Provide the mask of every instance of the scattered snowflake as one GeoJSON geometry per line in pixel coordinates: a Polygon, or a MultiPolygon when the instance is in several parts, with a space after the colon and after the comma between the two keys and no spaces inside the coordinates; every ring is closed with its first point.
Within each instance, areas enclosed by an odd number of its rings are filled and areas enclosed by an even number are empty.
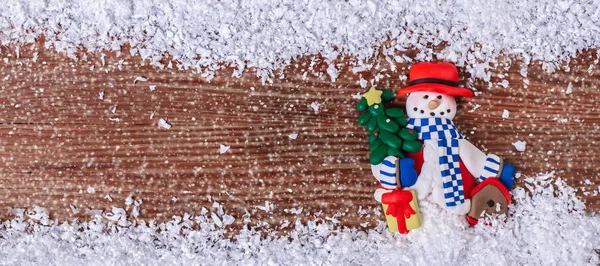
{"type": "Polygon", "coordinates": [[[131,195],[129,196],[125,199],[125,204],[128,205],[128,206],[133,204],[134,202],[134,200],[132,196],[131,195]]]}
{"type": "Polygon", "coordinates": [[[224,154],[226,152],[230,149],[230,146],[226,146],[222,144],[220,144],[219,152],[220,154],[224,154]]]}
{"type": "Polygon", "coordinates": [[[356,94],[352,94],[352,98],[355,99],[356,99],[360,100],[362,97],[362,93],[358,92],[356,94]]]}
{"type": "Polygon", "coordinates": [[[502,114],[502,118],[504,119],[509,118],[510,112],[508,110],[504,109],[502,114]]]}
{"type": "Polygon", "coordinates": [[[255,206],[256,209],[262,210],[268,213],[270,213],[274,208],[274,204],[273,204],[269,201],[265,201],[265,205],[263,206],[255,206]]]}
{"type": "Polygon", "coordinates": [[[320,107],[318,103],[314,102],[312,102],[310,106],[315,112],[319,112],[320,107]]]}
{"type": "Polygon", "coordinates": [[[327,72],[331,78],[332,82],[336,82],[335,81],[339,75],[339,70],[337,70],[333,64],[329,64],[328,69],[327,67],[327,72]]]}
{"type": "Polygon", "coordinates": [[[517,151],[521,152],[525,151],[526,147],[526,142],[522,141],[518,140],[520,141],[517,141],[513,143],[512,143],[514,147],[515,147],[517,151]]]}
{"type": "Polygon", "coordinates": [[[298,135],[297,133],[292,133],[294,134],[289,134],[288,136],[289,138],[294,140],[297,139],[298,135]]]}
{"type": "Polygon", "coordinates": [[[99,99],[102,100],[104,99],[105,93],[104,91],[100,91],[99,94],[99,99]]]}
{"type": "Polygon", "coordinates": [[[467,112],[472,113],[474,112],[482,106],[479,104],[475,104],[475,105],[472,109],[467,112]]]}
{"type": "Polygon", "coordinates": [[[303,211],[303,207],[298,207],[300,208],[291,208],[290,207],[289,212],[296,215],[300,215],[303,211]]]}
{"type": "Polygon", "coordinates": [[[559,122],[565,124],[563,123],[568,123],[569,119],[565,118],[561,118],[560,120],[559,118],[559,122]]]}
{"type": "Polygon", "coordinates": [[[111,196],[108,194],[107,193],[104,197],[104,199],[106,199],[111,202],[113,201],[111,196]]]}
{"type": "Polygon", "coordinates": [[[115,114],[117,110],[117,106],[114,106],[111,111],[114,115],[115,114]]]}
{"type": "Polygon", "coordinates": [[[219,218],[217,214],[213,212],[212,214],[211,212],[211,217],[215,224],[216,225],[219,227],[223,227],[223,223],[221,219],[219,218]]]}
{"type": "Polygon", "coordinates": [[[87,188],[87,192],[91,194],[91,193],[95,193],[95,188],[90,186],[87,188]]]}
{"type": "Polygon", "coordinates": [[[168,123],[165,119],[161,118],[160,118],[158,122],[158,126],[161,128],[167,129],[171,129],[172,125],[168,123]]]}
{"type": "Polygon", "coordinates": [[[222,221],[225,226],[228,225],[233,224],[235,220],[235,217],[234,217],[230,215],[226,214],[222,216],[222,221]]]}
{"type": "Polygon", "coordinates": [[[155,91],[157,86],[155,85],[150,85],[149,87],[150,91],[155,91]]]}
{"type": "Polygon", "coordinates": [[[364,79],[361,77],[359,81],[359,83],[362,88],[366,88],[368,84],[368,81],[365,79],[364,79]]]}
{"type": "Polygon", "coordinates": [[[134,81],[132,82],[135,84],[138,82],[144,82],[148,81],[148,79],[144,77],[136,77],[134,81]]]}
{"type": "Polygon", "coordinates": [[[572,83],[569,83],[566,90],[565,89],[565,94],[567,94],[567,95],[572,93],[572,89],[573,89],[572,83]]]}

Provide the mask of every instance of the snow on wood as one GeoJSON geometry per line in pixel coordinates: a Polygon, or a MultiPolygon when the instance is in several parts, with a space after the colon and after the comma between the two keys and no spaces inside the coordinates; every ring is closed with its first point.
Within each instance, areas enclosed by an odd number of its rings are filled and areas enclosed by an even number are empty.
{"type": "Polygon", "coordinates": [[[512,143],[514,147],[515,147],[517,151],[522,152],[524,152],[526,149],[526,142],[520,140],[518,141],[517,141],[513,143],[512,143]]]}
{"type": "Polygon", "coordinates": [[[134,200],[132,196],[128,196],[125,200],[125,204],[128,206],[133,204],[134,202],[134,200]]]}
{"type": "Polygon", "coordinates": [[[263,206],[255,206],[256,209],[263,210],[263,211],[268,213],[275,208],[275,205],[269,201],[265,201],[265,205],[263,206]]]}
{"type": "Polygon", "coordinates": [[[351,96],[353,100],[354,99],[360,100],[362,97],[362,93],[358,92],[356,94],[352,94],[351,96]]]}
{"type": "Polygon", "coordinates": [[[482,106],[479,104],[475,104],[473,108],[467,112],[472,113],[474,112],[482,106]]]}
{"type": "Polygon", "coordinates": [[[224,154],[226,152],[230,149],[230,146],[225,146],[227,145],[220,144],[219,152],[220,154],[224,154]]]}
{"type": "Polygon", "coordinates": [[[566,93],[567,95],[572,93],[573,86],[572,83],[569,83],[565,91],[565,95],[566,93]]]}
{"type": "MultiPolygon", "coordinates": [[[[299,219],[294,222],[281,220],[281,229],[295,225],[287,234],[273,229],[266,233],[261,230],[261,222],[247,217],[244,228],[229,238],[226,227],[237,220],[229,214],[220,215],[204,209],[197,215],[187,214],[176,216],[167,222],[136,225],[132,220],[133,214],[118,206],[103,215],[105,222],[97,218],[85,223],[74,222],[59,225],[50,219],[47,210],[37,207],[24,215],[24,209],[13,219],[2,224],[2,230],[11,230],[0,240],[0,255],[4,261],[18,261],[21,265],[39,264],[40,258],[61,265],[91,265],[95,264],[122,265],[156,265],[160,258],[169,257],[169,264],[186,265],[201,261],[209,265],[220,264],[244,264],[250,261],[254,264],[381,265],[394,261],[409,261],[411,265],[428,265],[438,262],[449,265],[486,265],[491,257],[508,265],[597,265],[600,261],[596,251],[600,244],[600,218],[585,213],[583,204],[575,194],[575,190],[551,173],[531,178],[531,196],[524,188],[517,188],[512,193],[515,204],[511,206],[509,217],[486,217],[485,221],[494,226],[467,226],[464,221],[432,204],[422,206],[424,217],[424,225],[406,236],[389,233],[383,220],[373,229],[365,232],[340,226],[335,217],[311,218],[304,225],[299,219]],[[428,219],[426,213],[444,213],[434,220],[428,219]],[[390,247],[404,252],[390,252],[390,247]],[[457,252],[445,252],[450,248],[457,252]]],[[[369,223],[361,223],[365,228],[369,223]]],[[[98,210],[97,217],[103,212],[98,210]]]]}
{"type": "Polygon", "coordinates": [[[135,84],[138,82],[144,82],[148,81],[148,79],[144,77],[139,76],[141,77],[136,77],[134,81],[132,82],[135,84]]]}
{"type": "Polygon", "coordinates": [[[104,91],[100,91],[99,94],[99,99],[102,100],[104,99],[105,93],[104,91]]]}
{"type": "Polygon", "coordinates": [[[320,106],[318,103],[314,102],[312,102],[310,106],[315,112],[319,112],[320,106]]]}
{"type": "Polygon", "coordinates": [[[505,119],[509,118],[510,112],[508,110],[504,109],[502,114],[502,118],[505,119]]]}
{"type": "MultiPolygon", "coordinates": [[[[167,129],[171,129],[172,125],[168,123],[165,119],[161,118],[160,118],[158,122],[158,126],[161,128],[167,129]]],[[[151,116],[153,116],[152,114],[151,116]]]]}
{"type": "Polygon", "coordinates": [[[297,139],[298,135],[297,133],[293,133],[288,135],[289,138],[294,140],[297,139]]]}

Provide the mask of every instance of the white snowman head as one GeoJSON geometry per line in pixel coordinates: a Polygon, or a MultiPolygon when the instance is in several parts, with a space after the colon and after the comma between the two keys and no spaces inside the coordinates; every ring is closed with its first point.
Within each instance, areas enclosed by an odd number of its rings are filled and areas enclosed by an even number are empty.
{"type": "Polygon", "coordinates": [[[442,62],[423,62],[414,64],[411,68],[409,75],[409,86],[399,90],[397,95],[408,95],[406,102],[406,113],[409,118],[446,118],[451,120],[455,117],[457,109],[457,103],[455,97],[474,97],[473,91],[468,89],[459,87],[459,77],[457,68],[452,63],[442,62]]]}
{"type": "Polygon", "coordinates": [[[455,117],[457,109],[457,103],[455,97],[447,94],[423,91],[410,93],[406,101],[406,113],[409,118],[432,118],[437,117],[446,118],[451,120],[455,117]]]}

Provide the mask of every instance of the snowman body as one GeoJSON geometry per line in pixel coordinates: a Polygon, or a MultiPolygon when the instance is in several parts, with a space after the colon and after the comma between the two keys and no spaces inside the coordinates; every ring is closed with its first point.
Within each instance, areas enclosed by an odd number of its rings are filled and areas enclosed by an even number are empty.
{"type": "MultiPolygon", "coordinates": [[[[443,161],[445,157],[440,152],[440,147],[437,139],[422,139],[420,133],[420,138],[423,142],[423,162],[416,183],[408,188],[415,190],[417,196],[419,200],[425,200],[436,203],[445,209],[453,213],[460,214],[467,214],[470,209],[470,201],[467,197],[458,204],[447,204],[448,200],[445,196],[448,192],[448,185],[444,179],[441,168],[440,157],[443,161]]],[[[407,115],[409,119],[419,119],[434,120],[437,118],[447,121],[451,121],[455,116],[457,108],[456,100],[453,96],[434,92],[413,92],[408,97],[406,103],[407,115]]],[[[487,165],[488,158],[499,159],[496,155],[486,155],[467,140],[463,138],[457,140],[456,147],[454,151],[459,156],[462,168],[468,170],[470,174],[468,175],[463,174],[464,178],[475,178],[467,182],[477,182],[478,177],[484,175],[488,175],[485,170],[487,165]]],[[[390,188],[383,186],[375,192],[375,199],[380,201],[383,194],[391,191],[390,188]]],[[[379,181],[385,180],[386,176],[379,174],[380,170],[383,166],[372,166],[373,173],[379,181]]],[[[456,163],[458,165],[458,159],[456,163]]]]}

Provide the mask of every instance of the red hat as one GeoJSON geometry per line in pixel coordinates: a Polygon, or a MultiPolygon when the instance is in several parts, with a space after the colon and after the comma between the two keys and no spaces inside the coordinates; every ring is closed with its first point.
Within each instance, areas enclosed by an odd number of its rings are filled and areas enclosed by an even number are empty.
{"type": "Polygon", "coordinates": [[[421,62],[412,66],[409,73],[410,81],[409,86],[399,90],[398,95],[403,94],[407,94],[418,91],[435,92],[455,96],[473,97],[473,91],[465,88],[458,87],[458,70],[453,64],[445,62],[421,62]]]}

